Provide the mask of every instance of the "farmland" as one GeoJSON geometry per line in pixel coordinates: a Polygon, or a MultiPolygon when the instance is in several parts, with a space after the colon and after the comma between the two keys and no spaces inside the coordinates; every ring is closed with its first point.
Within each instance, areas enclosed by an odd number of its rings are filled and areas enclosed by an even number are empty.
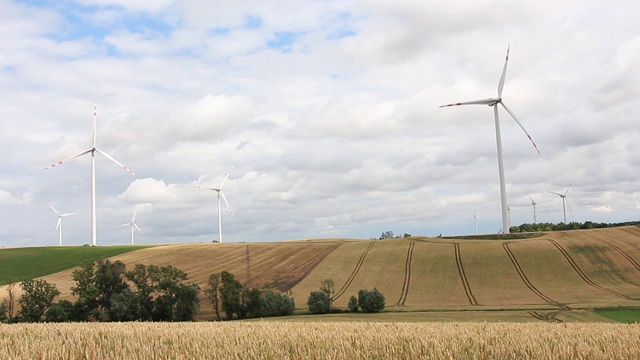
{"type": "Polygon", "coordinates": [[[640,324],[583,324],[435,323],[385,323],[359,322],[337,323],[331,322],[317,323],[295,322],[289,323],[257,321],[253,322],[161,323],[35,324],[0,325],[0,347],[5,358],[18,359],[124,359],[184,359],[205,358],[228,359],[346,359],[365,358],[388,359],[631,359],[640,357],[640,324]]]}
{"type": "MultiPolygon", "coordinates": [[[[378,288],[386,297],[386,312],[398,314],[411,312],[424,321],[464,321],[476,319],[475,314],[483,314],[480,321],[491,321],[491,313],[498,322],[510,317],[519,321],[525,318],[534,321],[607,321],[584,308],[640,307],[640,228],[635,226],[626,227],[542,233],[536,237],[499,240],[483,240],[475,238],[453,239],[418,237],[381,240],[326,239],[263,243],[187,244],[152,247],[113,256],[112,259],[123,261],[129,268],[136,264],[172,265],[188,273],[191,280],[204,287],[210,274],[225,270],[234,274],[240,281],[251,286],[278,290],[293,296],[300,311],[306,309],[306,300],[310,292],[318,289],[322,280],[330,278],[335,282],[334,306],[346,307],[349,297],[357,294],[358,290],[378,288]]],[[[71,268],[43,277],[48,281],[56,283],[62,293],[61,298],[71,299],[71,268]]],[[[211,309],[203,295],[200,320],[211,320],[211,309]]]]}

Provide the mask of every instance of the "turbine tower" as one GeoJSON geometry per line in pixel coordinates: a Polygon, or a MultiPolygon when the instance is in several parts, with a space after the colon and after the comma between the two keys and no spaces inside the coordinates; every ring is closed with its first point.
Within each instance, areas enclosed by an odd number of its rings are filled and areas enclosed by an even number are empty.
{"type": "Polygon", "coordinates": [[[131,245],[134,245],[134,228],[138,230],[143,236],[144,234],[144,233],[138,226],[135,222],[136,212],[134,212],[132,217],[131,222],[118,225],[118,227],[131,226],[131,245]]]}
{"type": "Polygon", "coordinates": [[[571,184],[571,182],[563,194],[558,193],[549,191],[551,192],[550,193],[557,195],[562,199],[563,209],[563,214],[564,224],[567,224],[566,216],[566,212],[565,203],[566,201],[566,204],[569,208],[572,213],[572,211],[570,205],[566,196],[570,188],[571,184]]]}
{"type": "Polygon", "coordinates": [[[531,204],[533,207],[533,223],[536,224],[537,224],[536,206],[536,204],[537,204],[529,194],[526,194],[529,198],[531,200],[531,204]]]}
{"type": "Polygon", "coordinates": [[[508,47],[504,65],[501,77],[499,81],[497,91],[498,97],[472,101],[449,104],[440,106],[441,107],[446,107],[466,105],[487,105],[493,108],[494,112],[498,162],[500,186],[502,214],[503,230],[503,234],[509,234],[509,219],[507,199],[506,186],[504,172],[502,145],[499,120],[498,107],[499,103],[515,121],[525,133],[539,154],[540,153],[535,143],[520,121],[516,118],[512,111],[502,102],[502,95],[506,74],[507,66],[509,55],[509,47],[508,47]]]}
{"type": "Polygon", "coordinates": [[[136,175],[128,168],[106,153],[96,147],[96,128],[97,104],[94,103],[92,134],[92,142],[90,148],[72,156],[51,165],[44,169],[48,169],[60,165],[74,158],[82,156],[89,153],[91,154],[91,246],[97,246],[97,235],[96,200],[96,182],[95,159],[95,153],[98,152],[134,176],[136,175]]]}
{"type": "Polygon", "coordinates": [[[222,231],[221,210],[221,196],[227,206],[229,213],[233,216],[232,210],[223,192],[222,193],[222,188],[226,181],[229,177],[234,167],[232,167],[227,174],[223,180],[217,188],[196,186],[192,186],[193,188],[197,188],[216,191],[217,193],[218,222],[218,242],[222,244],[222,231]]]}
{"type": "Polygon", "coordinates": [[[54,233],[58,232],[59,236],[59,246],[62,246],[62,218],[68,216],[77,214],[77,212],[70,213],[66,213],[62,214],[55,209],[51,203],[47,202],[46,203],[54,212],[58,217],[56,228],[55,227],[54,233]]]}

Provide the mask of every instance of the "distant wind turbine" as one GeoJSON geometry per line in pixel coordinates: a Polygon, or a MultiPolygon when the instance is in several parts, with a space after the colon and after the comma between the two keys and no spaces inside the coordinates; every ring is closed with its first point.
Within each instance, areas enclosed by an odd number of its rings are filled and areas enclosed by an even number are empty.
{"type": "Polygon", "coordinates": [[[481,220],[479,216],[478,217],[476,213],[473,214],[474,223],[475,235],[478,235],[477,228],[477,220],[481,220]]]}
{"type": "Polygon", "coordinates": [[[138,226],[135,222],[136,212],[134,212],[133,215],[131,222],[118,225],[118,227],[131,226],[131,245],[134,245],[134,228],[138,230],[143,236],[144,234],[144,233],[138,226]]]}
{"type": "Polygon", "coordinates": [[[521,128],[528,137],[538,153],[540,153],[535,143],[520,121],[516,118],[512,111],[504,104],[501,97],[503,91],[509,55],[509,46],[508,48],[504,66],[498,86],[498,97],[472,101],[449,104],[441,106],[439,107],[446,107],[466,105],[487,105],[494,108],[495,127],[497,146],[497,150],[500,182],[501,202],[502,210],[503,234],[509,234],[509,219],[506,189],[503,160],[502,146],[498,110],[498,104],[500,104],[509,114],[521,128]]]}
{"type": "Polygon", "coordinates": [[[209,187],[196,186],[192,186],[193,188],[197,188],[216,191],[217,193],[218,220],[218,242],[222,244],[222,231],[221,210],[221,196],[227,206],[229,212],[232,216],[233,214],[232,210],[223,192],[222,193],[222,188],[226,181],[229,177],[234,167],[232,167],[227,174],[223,180],[217,188],[209,187]]]}
{"type": "Polygon", "coordinates": [[[526,194],[529,198],[531,200],[531,204],[533,207],[533,223],[536,224],[537,224],[536,206],[537,203],[534,200],[529,194],[526,194]]]}
{"type": "Polygon", "coordinates": [[[47,202],[46,203],[54,212],[58,217],[56,228],[55,227],[54,233],[58,232],[59,238],[59,246],[62,246],[62,218],[68,216],[77,214],[77,212],[67,213],[62,214],[55,209],[51,203],[47,202]]]}
{"type": "Polygon", "coordinates": [[[566,203],[566,204],[569,208],[572,214],[572,211],[568,200],[566,196],[571,186],[571,182],[563,194],[558,193],[549,191],[551,192],[550,193],[557,195],[562,199],[563,209],[563,215],[564,223],[567,224],[566,214],[565,201],[566,203]]]}
{"type": "Polygon", "coordinates": [[[97,246],[97,230],[96,207],[96,188],[95,153],[97,152],[121,167],[135,177],[135,173],[106,153],[100,150],[96,146],[96,128],[97,106],[95,102],[94,104],[92,135],[92,143],[90,148],[70,157],[48,166],[46,169],[52,168],[58,165],[60,165],[74,158],[90,153],[91,155],[91,242],[92,246],[97,246]]]}

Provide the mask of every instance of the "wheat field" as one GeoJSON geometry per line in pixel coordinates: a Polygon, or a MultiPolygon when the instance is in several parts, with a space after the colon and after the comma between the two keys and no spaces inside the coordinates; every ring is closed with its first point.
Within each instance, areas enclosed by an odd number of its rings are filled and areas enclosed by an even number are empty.
{"type": "Polygon", "coordinates": [[[640,359],[640,325],[579,323],[563,324],[453,323],[374,323],[370,322],[328,323],[311,322],[299,323],[288,323],[273,321],[251,322],[165,323],[106,323],[28,324],[0,325],[0,357],[4,359],[366,359],[603,359],[640,359]]]}

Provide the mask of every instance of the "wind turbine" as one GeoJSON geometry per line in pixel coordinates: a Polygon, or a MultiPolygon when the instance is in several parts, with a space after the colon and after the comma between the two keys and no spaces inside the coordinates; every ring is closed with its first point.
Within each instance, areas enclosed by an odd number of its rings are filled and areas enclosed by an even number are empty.
{"type": "Polygon", "coordinates": [[[474,223],[475,235],[478,235],[477,230],[477,220],[481,220],[479,216],[476,215],[476,213],[473,214],[474,223]]]}
{"type": "Polygon", "coordinates": [[[58,217],[56,228],[55,227],[54,233],[58,232],[59,236],[59,246],[62,246],[62,218],[68,216],[77,214],[77,212],[67,213],[62,214],[55,209],[51,203],[47,202],[46,203],[54,212],[58,217]]]}
{"type": "Polygon", "coordinates": [[[96,183],[95,160],[95,153],[98,152],[116,164],[122,167],[126,171],[135,176],[132,170],[128,169],[128,168],[106,153],[96,147],[96,128],[97,106],[95,102],[94,105],[92,135],[92,143],[90,148],[72,156],[51,165],[44,169],[48,169],[60,165],[74,158],[90,153],[91,155],[91,242],[92,246],[97,246],[97,231],[96,208],[96,183]]]}
{"type": "Polygon", "coordinates": [[[216,191],[217,193],[218,220],[218,242],[222,244],[222,231],[221,210],[221,196],[227,206],[229,213],[233,216],[232,210],[223,192],[222,193],[222,188],[224,184],[229,177],[234,167],[232,167],[227,174],[223,180],[217,188],[196,186],[192,186],[193,188],[197,188],[216,191]]]}
{"type": "Polygon", "coordinates": [[[133,215],[131,222],[118,225],[118,227],[131,226],[131,245],[134,245],[134,228],[138,230],[143,236],[144,234],[144,233],[138,226],[135,222],[136,212],[134,212],[133,215]]]}
{"type": "Polygon", "coordinates": [[[529,198],[531,200],[531,204],[533,207],[533,218],[534,224],[537,224],[536,206],[537,203],[534,200],[529,194],[526,194],[529,198]]]}
{"type": "Polygon", "coordinates": [[[569,206],[570,211],[572,212],[570,205],[566,196],[570,188],[571,184],[571,182],[563,194],[558,193],[549,191],[551,192],[550,193],[557,195],[562,199],[563,208],[564,224],[567,224],[566,216],[566,212],[565,203],[566,201],[566,205],[569,206]]]}
{"type": "Polygon", "coordinates": [[[525,133],[539,154],[540,153],[535,143],[520,121],[516,118],[512,111],[502,102],[502,94],[506,75],[507,65],[509,57],[509,47],[508,47],[502,74],[498,84],[498,90],[497,88],[498,97],[472,101],[449,104],[440,106],[441,107],[446,107],[466,105],[487,105],[494,108],[495,127],[497,146],[497,150],[499,171],[502,213],[503,230],[503,234],[509,234],[509,219],[506,188],[504,172],[502,145],[499,120],[498,107],[499,103],[515,121],[525,133]]]}

